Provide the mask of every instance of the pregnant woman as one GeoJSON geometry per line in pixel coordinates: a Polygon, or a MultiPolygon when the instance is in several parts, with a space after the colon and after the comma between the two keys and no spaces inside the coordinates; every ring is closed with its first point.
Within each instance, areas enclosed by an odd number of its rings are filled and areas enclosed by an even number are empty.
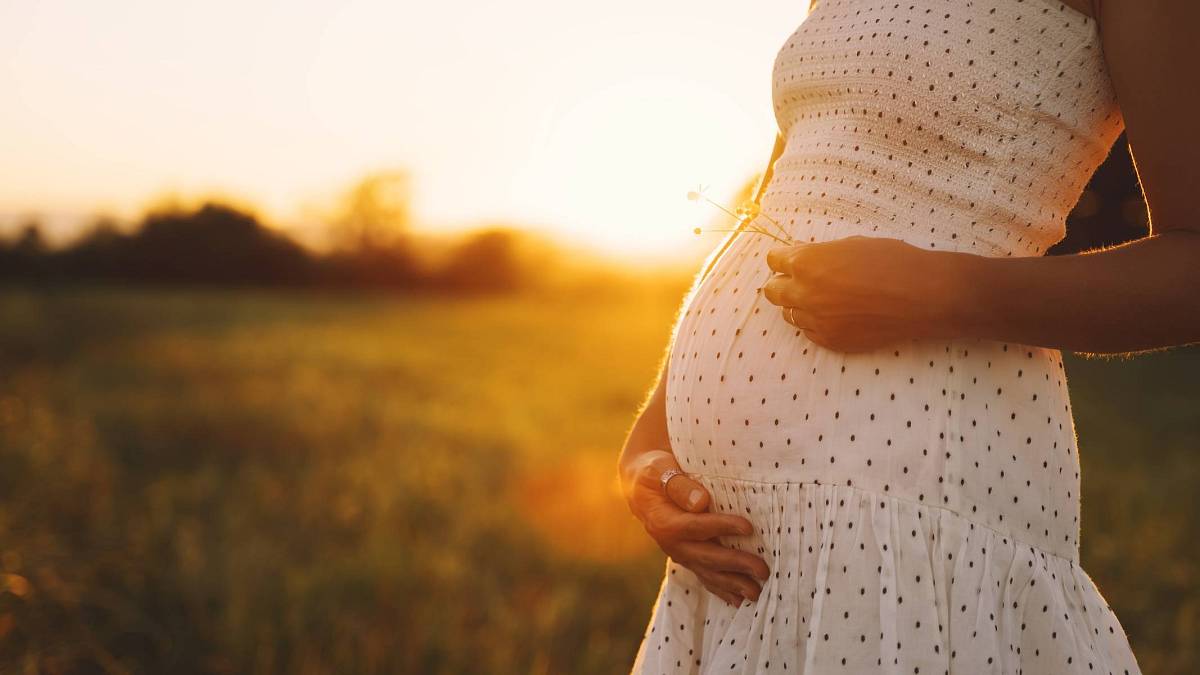
{"type": "Polygon", "coordinates": [[[1079,562],[1080,464],[1061,349],[1094,353],[1133,352],[1200,341],[1200,125],[1196,123],[1199,11],[1193,2],[1118,0],[1090,0],[820,0],[778,52],[773,70],[773,100],[780,133],[753,222],[767,230],[780,223],[792,245],[743,229],[730,236],[688,294],[656,385],[626,441],[619,468],[632,511],[669,556],[662,585],[632,670],[637,673],[1131,674],[1140,672],[1121,624],[1079,562]],[[1117,247],[1066,256],[1043,256],[1065,233],[1065,218],[1124,128],[1153,221],[1151,236],[1117,247]]]}

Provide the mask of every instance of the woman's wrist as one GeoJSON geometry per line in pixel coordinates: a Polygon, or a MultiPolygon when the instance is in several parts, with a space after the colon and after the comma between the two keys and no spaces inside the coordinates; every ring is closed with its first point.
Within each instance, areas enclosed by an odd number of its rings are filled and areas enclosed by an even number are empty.
{"type": "Polygon", "coordinates": [[[970,338],[990,336],[992,328],[989,320],[993,318],[987,307],[988,301],[984,281],[989,263],[992,259],[985,256],[961,252],[943,252],[939,253],[944,257],[944,292],[939,336],[970,338]]]}
{"type": "Polygon", "coordinates": [[[665,382],[667,375],[666,364],[658,376],[653,392],[643,406],[627,436],[617,461],[617,468],[623,489],[629,488],[636,477],[637,470],[645,460],[645,454],[659,449],[666,448],[665,452],[670,452],[670,445],[665,406],[665,382]]]}

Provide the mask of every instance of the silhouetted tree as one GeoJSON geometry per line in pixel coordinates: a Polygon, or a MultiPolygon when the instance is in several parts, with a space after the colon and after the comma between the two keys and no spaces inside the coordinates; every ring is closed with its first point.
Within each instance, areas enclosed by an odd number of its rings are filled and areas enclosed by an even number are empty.
{"type": "Polygon", "coordinates": [[[329,230],[335,250],[323,262],[322,277],[333,284],[359,287],[382,287],[405,288],[419,285],[424,275],[420,259],[409,239],[408,232],[411,222],[411,182],[407,172],[397,170],[372,173],[364,177],[343,195],[337,211],[330,220],[329,230]]]}
{"type": "Polygon", "coordinates": [[[35,220],[30,220],[23,226],[15,244],[14,249],[17,253],[29,256],[37,256],[44,255],[47,250],[44,238],[41,232],[41,226],[39,222],[35,220]]]}
{"type": "Polygon", "coordinates": [[[71,246],[62,252],[61,257],[60,269],[62,276],[77,280],[100,278],[116,279],[122,277],[124,272],[131,268],[130,236],[122,233],[117,226],[116,222],[108,218],[102,218],[95,221],[85,233],[71,246]]]}
{"type": "Polygon", "coordinates": [[[473,234],[452,251],[446,264],[440,271],[440,286],[461,291],[490,292],[510,292],[529,286],[535,273],[519,256],[519,234],[507,229],[490,229],[473,234]]]}
{"type": "Polygon", "coordinates": [[[49,265],[47,245],[43,236],[40,222],[34,218],[29,218],[22,225],[14,241],[0,249],[0,277],[12,279],[37,279],[45,276],[49,265]]]}
{"type": "Polygon", "coordinates": [[[406,233],[411,223],[411,183],[408,173],[401,171],[385,171],[367,175],[351,188],[342,198],[339,210],[330,223],[331,237],[337,249],[364,250],[394,247],[406,233]]]}
{"type": "Polygon", "coordinates": [[[126,266],[121,275],[126,278],[189,283],[297,283],[310,281],[313,268],[311,258],[303,248],[288,238],[264,228],[254,216],[221,204],[207,203],[194,213],[174,212],[148,214],[135,236],[128,240],[126,266]]]}

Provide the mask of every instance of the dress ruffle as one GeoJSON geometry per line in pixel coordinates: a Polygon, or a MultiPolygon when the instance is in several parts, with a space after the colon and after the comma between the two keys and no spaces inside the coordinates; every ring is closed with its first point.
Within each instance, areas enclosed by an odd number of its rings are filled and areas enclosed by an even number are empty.
{"type": "Polygon", "coordinates": [[[701,475],[695,476],[713,495],[713,511],[743,515],[758,527],[754,534],[721,538],[722,544],[759,554],[773,570],[757,601],[748,600],[736,609],[706,590],[691,571],[669,559],[653,614],[633,668],[634,673],[947,673],[1089,673],[1135,674],[1139,672],[1119,621],[1078,561],[1053,554],[943,508],[836,484],[756,481],[701,475]]]}

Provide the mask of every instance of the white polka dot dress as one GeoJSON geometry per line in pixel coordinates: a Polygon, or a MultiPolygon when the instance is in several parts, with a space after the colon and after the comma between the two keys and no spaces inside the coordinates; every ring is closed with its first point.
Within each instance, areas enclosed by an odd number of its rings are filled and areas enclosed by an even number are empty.
{"type": "MultiPolygon", "coordinates": [[[[680,464],[712,491],[714,511],[745,515],[757,528],[752,535],[723,537],[722,543],[761,555],[772,570],[759,598],[734,608],[707,591],[689,570],[668,559],[662,585],[632,670],[636,673],[1132,674],[1140,671],[1119,621],[1079,562],[1079,459],[1062,356],[1058,350],[980,339],[914,340],[869,352],[839,353],[810,342],[757,291],[771,276],[764,254],[778,242],[746,233],[736,235],[689,297],[674,333],[667,380],[668,431],[680,464]]],[[[855,234],[896,238],[924,247],[994,256],[1038,256],[1065,234],[1065,218],[1124,126],[1102,56],[1096,21],[1057,0],[822,0],[778,52],[773,75],[773,103],[786,144],[761,207],[800,241],[823,241],[855,234]]]]}

